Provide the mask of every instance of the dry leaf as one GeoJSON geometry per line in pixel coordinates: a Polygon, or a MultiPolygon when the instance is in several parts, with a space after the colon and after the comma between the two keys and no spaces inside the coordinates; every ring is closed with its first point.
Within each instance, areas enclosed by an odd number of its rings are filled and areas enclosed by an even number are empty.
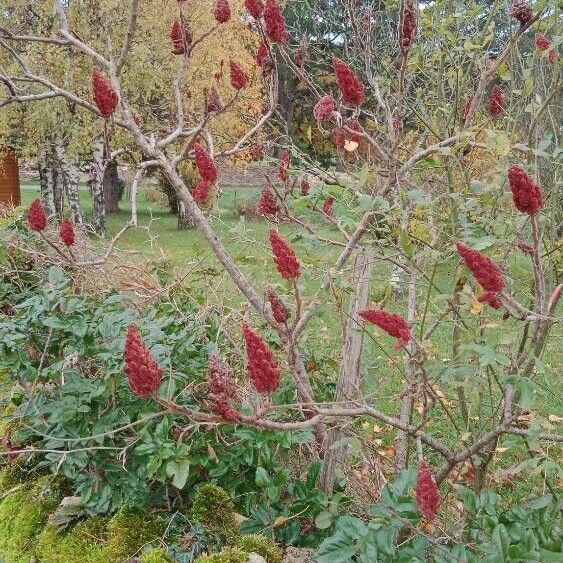
{"type": "Polygon", "coordinates": [[[345,140],[344,145],[344,149],[348,152],[353,152],[360,146],[357,142],[349,140],[345,140]]]}
{"type": "Polygon", "coordinates": [[[277,528],[282,526],[289,520],[288,518],[283,516],[278,516],[272,525],[272,528],[277,528]]]}
{"type": "Polygon", "coordinates": [[[220,462],[219,461],[219,459],[211,445],[208,442],[207,446],[208,454],[210,458],[211,459],[216,463],[220,462]]]}
{"type": "Polygon", "coordinates": [[[480,302],[476,299],[474,299],[471,306],[470,310],[470,314],[477,316],[477,315],[481,314],[482,310],[483,310],[484,304],[480,302]]]}

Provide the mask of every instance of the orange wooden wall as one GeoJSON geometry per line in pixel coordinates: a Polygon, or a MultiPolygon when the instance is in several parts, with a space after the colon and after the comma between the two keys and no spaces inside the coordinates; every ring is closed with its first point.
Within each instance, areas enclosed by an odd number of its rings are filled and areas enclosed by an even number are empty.
{"type": "Polygon", "coordinates": [[[15,206],[19,206],[21,202],[20,185],[18,163],[16,154],[10,151],[6,152],[0,149],[0,204],[10,204],[15,206]]]}

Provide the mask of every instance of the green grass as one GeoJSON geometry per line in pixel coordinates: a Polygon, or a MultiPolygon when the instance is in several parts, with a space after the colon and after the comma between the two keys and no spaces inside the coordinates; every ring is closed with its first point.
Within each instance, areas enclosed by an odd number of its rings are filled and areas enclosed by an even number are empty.
{"type": "MultiPolygon", "coordinates": [[[[165,206],[148,201],[145,192],[140,192],[138,204],[139,229],[129,230],[120,244],[120,249],[137,251],[150,258],[165,279],[177,279],[190,272],[183,284],[207,294],[212,302],[220,302],[228,308],[240,308],[246,302],[223,270],[202,235],[196,230],[178,230],[176,217],[165,206]]],[[[340,314],[346,314],[346,286],[319,293],[321,281],[340,250],[317,241],[295,226],[281,225],[280,230],[292,243],[303,266],[300,284],[305,302],[316,296],[320,297],[322,304],[309,326],[303,341],[306,363],[314,385],[328,399],[338,374],[341,335],[340,314]],[[335,308],[334,294],[344,301],[335,308]]],[[[210,220],[223,244],[244,273],[261,292],[271,283],[291,303],[291,287],[280,279],[272,262],[268,241],[269,222],[257,220],[245,220],[237,216],[235,209],[239,203],[256,201],[259,190],[249,189],[236,191],[227,189],[222,197],[218,208],[210,212],[210,220]]],[[[394,351],[391,338],[369,327],[366,331],[364,363],[364,393],[373,395],[377,408],[393,414],[398,413],[403,382],[403,352],[394,351]]],[[[534,411],[545,417],[551,414],[561,414],[561,386],[556,373],[560,360],[561,331],[554,334],[542,359],[544,370],[535,380],[534,392],[537,398],[534,411]]],[[[456,411],[456,395],[453,389],[439,379],[449,380],[451,320],[447,317],[434,333],[429,351],[429,373],[448,397],[452,411],[456,411]]],[[[455,279],[454,262],[439,263],[431,292],[428,323],[441,312],[444,302],[438,300],[438,293],[449,294],[455,279]]],[[[487,309],[482,317],[487,329],[494,332],[506,325],[502,333],[508,340],[501,347],[509,360],[522,326],[511,320],[503,320],[500,313],[487,309]]],[[[388,292],[389,266],[384,262],[377,262],[372,282],[372,298],[376,303],[388,292]]],[[[459,434],[436,408],[431,432],[454,447],[459,434]]],[[[527,260],[518,260],[511,264],[512,283],[518,290],[529,291],[530,268],[527,260]]],[[[307,211],[301,215],[317,229],[320,236],[339,240],[340,234],[334,226],[326,224],[317,212],[307,211]]],[[[523,480],[515,490],[506,489],[507,498],[518,499],[542,488],[541,474],[531,479],[523,480]]],[[[503,469],[526,459],[521,442],[519,446],[494,459],[493,467],[503,469]]],[[[114,235],[130,217],[130,203],[123,201],[119,213],[111,215],[108,222],[108,235],[114,235]]],[[[476,369],[474,375],[468,378],[468,395],[488,394],[488,382],[476,369]]],[[[461,337],[466,341],[477,337],[479,328],[477,317],[466,316],[471,329],[461,337]]],[[[81,190],[81,200],[85,211],[88,215],[92,209],[87,191],[81,190]]],[[[23,204],[27,204],[38,195],[36,190],[25,189],[22,194],[23,204]]],[[[397,302],[390,301],[388,309],[395,312],[405,312],[404,299],[397,302]]],[[[429,289],[428,281],[419,286],[421,310],[429,289]]],[[[391,434],[368,436],[383,439],[384,445],[391,445],[391,434]]],[[[470,298],[467,294],[461,310],[469,310],[470,298]]]]}

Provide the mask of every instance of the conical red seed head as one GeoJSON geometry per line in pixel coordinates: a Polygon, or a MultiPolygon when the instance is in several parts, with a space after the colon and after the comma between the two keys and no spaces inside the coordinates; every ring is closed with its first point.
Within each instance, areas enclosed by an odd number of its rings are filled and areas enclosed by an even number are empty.
{"type": "Polygon", "coordinates": [[[266,35],[271,42],[282,44],[287,43],[288,35],[286,28],[286,23],[281,8],[276,0],[266,0],[263,16],[264,18],[266,35]]]}
{"type": "Polygon", "coordinates": [[[244,88],[248,85],[249,78],[239,65],[232,61],[230,61],[230,78],[231,84],[235,89],[240,90],[244,88]]]}
{"type": "Polygon", "coordinates": [[[290,315],[290,311],[282,300],[275,292],[272,288],[268,288],[266,293],[266,297],[271,307],[274,318],[277,322],[282,324],[286,323],[290,315]]]}
{"type": "Polygon", "coordinates": [[[145,399],[158,390],[162,379],[163,372],[153,357],[141,338],[136,325],[129,325],[127,332],[124,351],[125,373],[128,380],[131,391],[137,395],[140,399],[145,399]]]}
{"type": "Polygon", "coordinates": [[[295,280],[300,277],[300,265],[295,253],[288,243],[282,238],[276,230],[272,229],[271,228],[269,236],[271,246],[275,264],[279,273],[284,279],[295,280]]]}
{"type": "Polygon", "coordinates": [[[428,465],[424,461],[419,465],[418,472],[417,481],[415,489],[417,506],[421,514],[429,521],[434,520],[437,514],[440,501],[438,488],[436,482],[428,465]]]}
{"type": "Polygon", "coordinates": [[[517,166],[512,166],[508,173],[509,184],[512,194],[514,204],[519,211],[533,216],[539,212],[543,206],[543,198],[541,190],[537,183],[521,168],[517,166]]]}
{"type": "Polygon", "coordinates": [[[279,387],[280,377],[280,370],[278,365],[274,359],[271,350],[257,333],[248,325],[244,323],[243,330],[247,359],[247,372],[256,390],[260,393],[271,394],[279,387]]]}
{"type": "Polygon", "coordinates": [[[193,149],[195,157],[196,167],[201,178],[213,185],[217,180],[217,172],[214,161],[198,142],[193,144],[193,149]]]}
{"type": "Polygon", "coordinates": [[[399,349],[407,345],[411,339],[411,328],[409,325],[400,315],[389,313],[383,310],[364,310],[359,313],[359,316],[365,320],[377,326],[391,336],[397,339],[396,348],[399,349]]]}
{"type": "Polygon", "coordinates": [[[71,222],[67,219],[63,219],[59,228],[59,235],[62,242],[68,247],[73,246],[75,242],[75,235],[73,226],[71,222]]]}
{"type": "Polygon", "coordinates": [[[262,0],[245,0],[245,6],[248,11],[256,20],[260,19],[264,11],[264,5],[262,0]]]}
{"type": "Polygon", "coordinates": [[[33,231],[40,232],[44,231],[47,225],[47,217],[44,209],[40,200],[36,198],[32,203],[29,208],[28,212],[27,219],[29,226],[33,231]]]}
{"type": "Polygon", "coordinates": [[[93,69],[91,78],[92,86],[93,100],[101,115],[104,119],[108,119],[112,115],[116,108],[118,103],[118,97],[115,91],[111,87],[109,83],[101,73],[97,69],[93,69]]]}
{"type": "Polygon", "coordinates": [[[231,11],[230,6],[228,0],[216,0],[215,5],[214,12],[214,16],[217,22],[221,24],[225,23],[230,20],[231,16],[231,11]]]}
{"type": "Polygon", "coordinates": [[[275,194],[268,188],[264,188],[261,195],[257,208],[259,213],[263,215],[275,215],[279,212],[279,208],[275,194]]]}
{"type": "Polygon", "coordinates": [[[502,89],[498,86],[494,86],[491,92],[491,95],[489,101],[489,105],[488,109],[490,117],[495,117],[503,111],[504,99],[504,93],[502,89]]]}
{"type": "Polygon", "coordinates": [[[496,293],[502,292],[505,286],[502,275],[498,266],[487,257],[479,252],[458,242],[457,247],[458,253],[475,278],[485,291],[496,293]]]}
{"type": "Polygon", "coordinates": [[[328,94],[322,97],[321,97],[314,107],[313,112],[314,116],[317,121],[327,121],[331,119],[335,111],[335,101],[332,95],[328,94]]]}
{"type": "Polygon", "coordinates": [[[358,106],[362,104],[365,98],[364,90],[364,86],[346,63],[342,60],[335,57],[333,60],[333,66],[337,79],[342,96],[343,101],[347,104],[354,106],[358,106]]]}

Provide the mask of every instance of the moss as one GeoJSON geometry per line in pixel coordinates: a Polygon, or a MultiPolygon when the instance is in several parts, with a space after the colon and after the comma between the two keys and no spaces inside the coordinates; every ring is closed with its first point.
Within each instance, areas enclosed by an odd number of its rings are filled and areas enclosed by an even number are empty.
{"type": "Polygon", "coordinates": [[[201,557],[196,560],[196,563],[248,563],[248,559],[249,557],[247,553],[237,548],[228,548],[218,553],[201,557]]]}
{"type": "Polygon", "coordinates": [[[234,505],[228,494],[220,487],[208,483],[199,487],[195,495],[192,511],[192,516],[194,520],[202,525],[206,532],[219,538],[223,543],[232,544],[237,536],[238,530],[234,514],[234,505]]]}
{"type": "Polygon", "coordinates": [[[4,467],[0,472],[0,495],[1,495],[23,483],[28,483],[34,478],[38,477],[32,458],[28,457],[22,457],[4,467]]]}
{"type": "Polygon", "coordinates": [[[98,563],[103,560],[104,542],[107,536],[107,519],[99,517],[94,517],[79,523],[69,531],[61,531],[55,526],[48,524],[41,533],[38,539],[34,554],[42,561],[53,563],[98,563]]]}
{"type": "Polygon", "coordinates": [[[34,483],[22,489],[11,494],[0,503],[0,559],[7,563],[28,563],[30,558],[29,552],[36,544],[36,538],[40,533],[49,515],[59,503],[62,496],[62,480],[47,476],[39,479],[34,483]]]}
{"type": "Polygon", "coordinates": [[[140,558],[140,563],[173,563],[173,559],[167,554],[166,550],[158,548],[160,549],[153,549],[144,553],[140,558]]]}
{"type": "Polygon", "coordinates": [[[121,509],[110,521],[107,528],[108,534],[108,540],[105,547],[104,554],[104,562],[114,563],[135,555],[145,546],[156,540],[160,539],[164,531],[166,522],[162,517],[145,512],[129,509],[121,509]]]}
{"type": "Polygon", "coordinates": [[[255,553],[261,556],[269,563],[282,563],[283,555],[282,551],[273,540],[261,535],[253,534],[251,535],[242,535],[237,540],[235,546],[248,554],[255,553]]]}

